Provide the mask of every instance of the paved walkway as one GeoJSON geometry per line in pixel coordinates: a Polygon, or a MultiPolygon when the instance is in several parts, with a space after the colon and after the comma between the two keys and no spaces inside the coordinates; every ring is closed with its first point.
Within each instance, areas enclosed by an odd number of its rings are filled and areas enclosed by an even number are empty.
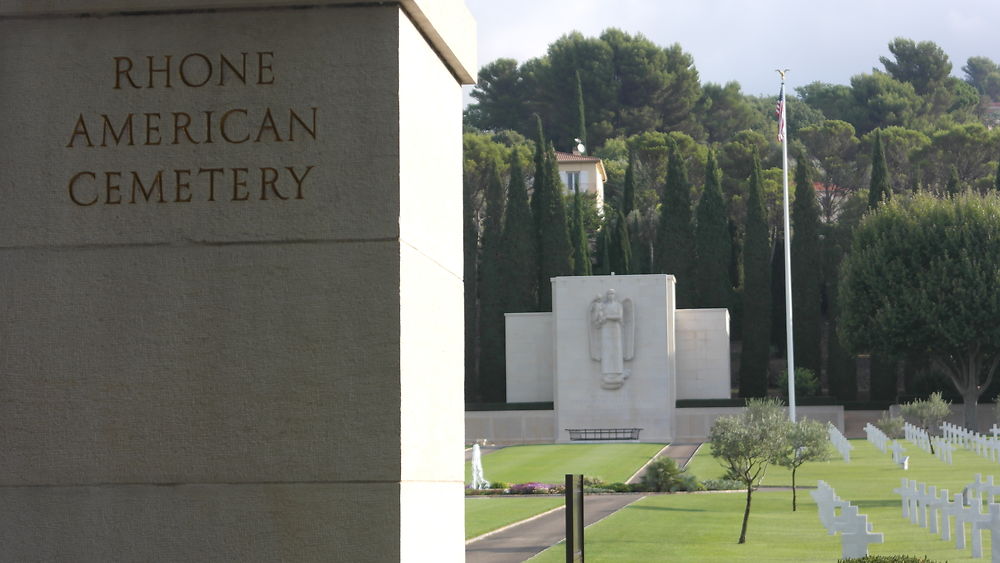
{"type": "MultiPolygon", "coordinates": [[[[538,518],[519,523],[466,545],[466,563],[520,563],[555,544],[565,539],[565,509],[561,507],[538,518]]],[[[645,493],[628,493],[624,494],[609,494],[585,495],[584,503],[585,523],[588,526],[619,510],[625,506],[643,497],[645,493]]]]}
{"type": "MultiPolygon", "coordinates": [[[[466,545],[466,563],[520,563],[549,547],[565,540],[565,510],[561,507],[539,517],[518,523],[490,534],[466,545]]],[[[604,518],[645,496],[645,493],[627,493],[625,494],[610,494],[586,495],[584,502],[585,522],[587,526],[604,518]]],[[[670,457],[683,467],[695,453],[699,444],[671,444],[657,455],[670,457]]]]}

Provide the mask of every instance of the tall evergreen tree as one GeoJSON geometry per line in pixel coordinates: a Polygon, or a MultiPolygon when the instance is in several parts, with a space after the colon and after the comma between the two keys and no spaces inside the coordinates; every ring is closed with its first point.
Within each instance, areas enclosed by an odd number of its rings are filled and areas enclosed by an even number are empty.
{"type": "Polygon", "coordinates": [[[820,212],[813,184],[814,173],[809,158],[800,153],[795,174],[795,197],[791,212],[793,231],[791,241],[792,300],[794,326],[794,340],[796,367],[810,368],[818,377],[821,372],[821,337],[822,329],[821,306],[821,288],[823,283],[822,260],[819,233],[819,218],[820,212]]]}
{"type": "Polygon", "coordinates": [[[732,308],[732,287],[729,282],[729,261],[732,253],[728,221],[728,214],[721,186],[720,175],[714,151],[709,151],[705,174],[705,186],[696,211],[697,216],[695,243],[697,257],[695,279],[698,295],[697,306],[707,308],[732,308]]]}
{"type": "Polygon", "coordinates": [[[994,181],[993,188],[996,193],[1000,193],[1000,159],[998,159],[997,172],[996,170],[994,181]]]}
{"type": "Polygon", "coordinates": [[[674,275],[676,279],[676,300],[678,308],[692,307],[694,301],[693,297],[695,284],[693,273],[694,255],[694,237],[691,213],[690,187],[688,183],[686,166],[675,141],[668,137],[669,153],[669,160],[663,193],[660,220],[654,252],[654,271],[674,275]]]}
{"type": "Polygon", "coordinates": [[[592,266],[589,251],[589,243],[583,219],[582,202],[582,196],[579,192],[575,192],[573,196],[573,208],[571,224],[571,228],[574,257],[573,262],[573,274],[579,276],[588,276],[592,274],[592,266]]]}
{"type": "Polygon", "coordinates": [[[482,400],[482,393],[479,374],[479,335],[478,331],[479,305],[478,299],[479,289],[478,283],[479,249],[479,234],[474,203],[475,186],[467,176],[463,181],[463,249],[464,305],[465,357],[465,399],[469,402],[476,402],[482,400]]]}
{"type": "Polygon", "coordinates": [[[536,148],[536,174],[534,180],[534,191],[532,205],[535,215],[536,232],[538,237],[538,267],[536,271],[538,282],[539,311],[551,311],[551,277],[573,275],[573,251],[570,239],[561,181],[559,177],[555,153],[550,143],[546,144],[539,119],[537,144],[542,147],[541,154],[536,148]]]}
{"type": "Polygon", "coordinates": [[[619,210],[616,214],[611,232],[609,248],[610,260],[610,267],[611,271],[618,275],[626,275],[631,273],[631,264],[632,260],[631,249],[631,243],[629,237],[627,222],[623,213],[619,210]]]}
{"type": "Polygon", "coordinates": [[[748,189],[744,250],[744,269],[742,350],[740,366],[740,396],[745,397],[762,397],[766,395],[771,325],[770,246],[767,214],[763,198],[763,190],[759,158],[754,150],[748,189]]]}
{"type": "Polygon", "coordinates": [[[583,145],[587,145],[586,119],[582,83],[579,70],[577,70],[575,74],[576,80],[576,96],[578,137],[583,145]]]}
{"type": "MultiPolygon", "coordinates": [[[[524,178],[517,151],[513,150],[511,155],[510,166],[510,180],[507,191],[507,200],[500,246],[497,277],[497,291],[500,296],[502,313],[532,312],[537,310],[537,241],[524,178]]],[[[488,400],[502,401],[506,398],[504,381],[504,393],[499,398],[495,392],[488,400]]]]}
{"type": "Polygon", "coordinates": [[[957,167],[953,164],[950,168],[949,178],[946,185],[946,192],[949,197],[953,197],[960,192],[960,182],[957,167]]]}
{"type": "Polygon", "coordinates": [[[480,305],[479,324],[479,373],[484,399],[490,402],[505,402],[505,332],[503,287],[506,282],[503,278],[503,221],[504,191],[495,162],[491,167],[489,180],[485,192],[485,211],[479,272],[479,301],[480,305]]]}
{"type": "Polygon", "coordinates": [[[892,189],[881,139],[881,130],[876,130],[873,144],[872,161],[872,168],[868,204],[868,209],[874,209],[884,202],[890,200],[892,195],[892,189]]]}
{"type": "Polygon", "coordinates": [[[620,207],[623,214],[627,217],[635,208],[635,190],[634,167],[634,155],[629,151],[628,158],[628,162],[625,175],[622,201],[620,207]]]}
{"type": "Polygon", "coordinates": [[[594,269],[594,274],[599,275],[609,275],[611,271],[611,237],[610,233],[612,228],[610,220],[606,220],[597,236],[597,249],[599,260],[598,267],[594,269]]]}

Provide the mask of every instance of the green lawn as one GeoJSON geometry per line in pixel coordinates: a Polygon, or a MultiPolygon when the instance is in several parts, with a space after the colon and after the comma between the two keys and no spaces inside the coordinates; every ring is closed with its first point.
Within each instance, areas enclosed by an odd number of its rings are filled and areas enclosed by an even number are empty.
{"type": "MultiPolygon", "coordinates": [[[[749,524],[747,545],[737,544],[745,497],[738,493],[651,495],[587,529],[586,553],[589,561],[643,561],[656,560],[709,562],[720,561],[768,561],[835,562],[840,554],[840,538],[826,534],[817,517],[815,505],[805,490],[799,496],[799,512],[791,512],[791,491],[755,492],[749,524]]],[[[869,553],[925,555],[937,561],[971,561],[970,549],[956,550],[953,541],[948,542],[901,517],[900,498],[892,492],[904,477],[958,492],[979,473],[1000,477],[1000,466],[965,450],[955,452],[953,465],[946,464],[906,442],[906,454],[911,456],[909,471],[905,472],[867,441],[853,440],[852,462],[835,461],[807,464],[800,468],[798,484],[813,485],[821,478],[834,487],[838,495],[858,506],[861,513],[868,515],[875,532],[884,533],[886,543],[870,545],[869,553]]],[[[707,444],[692,462],[689,468],[701,479],[720,477],[724,470],[710,457],[707,444]]],[[[790,472],[773,466],[765,477],[765,486],[790,485],[790,472]]],[[[562,545],[541,554],[534,561],[560,561],[565,558],[562,545]]],[[[984,533],[984,553],[989,554],[990,534],[984,533]]]]}
{"type": "Polygon", "coordinates": [[[465,503],[465,535],[466,539],[478,536],[490,531],[525,519],[562,505],[564,501],[560,496],[526,496],[485,496],[467,497],[465,503]]]}
{"type": "MultiPolygon", "coordinates": [[[[600,478],[606,482],[624,482],[662,448],[665,444],[635,443],[621,444],[568,444],[511,446],[483,456],[484,477],[491,482],[519,483],[536,482],[559,484],[564,482],[566,474],[571,473],[600,478]]],[[[465,483],[471,482],[471,462],[465,464],[465,483]]]]}

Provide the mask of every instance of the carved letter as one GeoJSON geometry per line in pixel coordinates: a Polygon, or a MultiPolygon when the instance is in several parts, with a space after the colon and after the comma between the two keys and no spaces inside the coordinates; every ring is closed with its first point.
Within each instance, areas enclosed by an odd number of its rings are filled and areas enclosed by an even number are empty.
{"type": "Polygon", "coordinates": [[[179,69],[180,78],[185,85],[196,88],[206,85],[211,78],[213,70],[212,64],[208,58],[208,57],[200,53],[193,53],[185,56],[181,61],[179,69]],[[200,58],[203,62],[206,69],[204,80],[200,82],[195,82],[189,81],[186,70],[186,62],[193,57],[200,58]]]}
{"type": "Polygon", "coordinates": [[[88,202],[84,202],[78,199],[75,192],[76,182],[82,176],[89,176],[93,179],[96,179],[96,173],[89,171],[81,171],[74,175],[70,180],[68,186],[68,190],[70,198],[77,206],[90,206],[95,204],[99,197],[95,194],[93,199],[88,202]]]}
{"type": "Polygon", "coordinates": [[[244,192],[240,198],[239,194],[239,187],[246,188],[247,184],[245,179],[241,179],[241,173],[245,174],[248,169],[246,168],[232,168],[233,176],[233,192],[232,201],[245,201],[249,199],[249,194],[244,192]]]}
{"type": "Polygon", "coordinates": [[[75,140],[78,135],[82,135],[86,141],[88,147],[93,147],[86,125],[85,121],[82,114],[80,113],[69,142],[66,147],[69,148],[73,148],[75,140]]]}
{"type": "Polygon", "coordinates": [[[228,135],[226,126],[230,115],[234,113],[240,113],[246,116],[247,114],[247,109],[236,108],[228,111],[224,113],[220,121],[220,131],[223,137],[227,142],[235,144],[240,144],[249,140],[250,136],[249,131],[246,136],[246,137],[240,140],[234,140],[228,135]]]}
{"type": "Polygon", "coordinates": [[[297,192],[296,199],[304,199],[302,191],[303,189],[303,183],[306,177],[315,166],[311,165],[307,166],[301,177],[297,175],[293,167],[285,167],[291,174],[297,185],[297,192]]]}
{"type": "Polygon", "coordinates": [[[134,82],[130,74],[133,64],[132,60],[128,57],[114,57],[115,64],[116,68],[115,73],[115,85],[112,89],[121,89],[120,81],[123,75],[130,85],[137,89],[142,88],[134,82]],[[127,66],[123,67],[122,63],[127,63],[127,66]]]}

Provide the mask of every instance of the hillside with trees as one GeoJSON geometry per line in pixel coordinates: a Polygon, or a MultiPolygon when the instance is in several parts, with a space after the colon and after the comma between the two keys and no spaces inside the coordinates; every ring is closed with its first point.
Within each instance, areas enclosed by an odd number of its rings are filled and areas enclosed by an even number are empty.
{"type": "MultiPolygon", "coordinates": [[[[749,96],[735,83],[701,83],[693,57],[677,44],[660,47],[641,35],[610,28],[595,38],[572,32],[551,43],[545,55],[522,63],[501,58],[482,67],[465,116],[466,393],[469,402],[504,402],[503,312],[550,310],[547,278],[552,275],[619,273],[669,273],[677,275],[680,307],[729,307],[734,348],[743,351],[741,365],[734,364],[734,387],[741,396],[762,396],[774,382],[785,347],[781,203],[781,148],[776,138],[775,97],[749,96]],[[608,175],[602,210],[593,197],[562,195],[552,150],[570,152],[577,139],[585,140],[588,154],[602,158],[608,175]]],[[[920,193],[944,199],[966,191],[985,193],[1000,187],[1000,65],[985,56],[970,57],[959,70],[934,42],[894,38],[879,59],[883,68],[857,73],[848,84],[810,83],[788,96],[789,174],[794,192],[792,238],[793,301],[796,312],[796,358],[820,377],[825,391],[843,400],[856,400],[856,361],[836,337],[844,304],[838,303],[841,262],[850,252],[855,226],[881,202],[920,193]]],[[[871,399],[888,400],[927,393],[947,385],[946,375],[921,354],[879,354],[870,358],[871,399]]]]}

